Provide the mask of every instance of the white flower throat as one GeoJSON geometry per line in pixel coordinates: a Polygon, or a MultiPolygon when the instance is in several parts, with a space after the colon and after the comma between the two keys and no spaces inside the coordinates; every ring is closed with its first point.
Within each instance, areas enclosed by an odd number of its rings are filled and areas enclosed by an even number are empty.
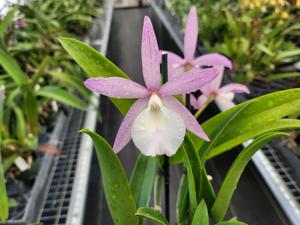
{"type": "Polygon", "coordinates": [[[162,155],[166,155],[170,156],[176,153],[184,138],[186,128],[183,120],[178,113],[165,106],[162,100],[158,95],[154,93],[150,98],[147,106],[136,118],[134,122],[132,127],[131,134],[133,141],[137,148],[145,155],[149,156],[162,155]]]}

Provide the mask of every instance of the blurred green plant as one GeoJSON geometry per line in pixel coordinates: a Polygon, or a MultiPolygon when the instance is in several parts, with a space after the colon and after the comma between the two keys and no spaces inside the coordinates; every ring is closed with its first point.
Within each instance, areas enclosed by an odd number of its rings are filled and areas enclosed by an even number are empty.
{"type": "Polygon", "coordinates": [[[192,0],[167,0],[166,3],[169,9],[184,22],[191,6],[195,5],[197,9],[199,25],[199,39],[202,46],[209,52],[220,52],[232,59],[234,66],[234,79],[240,82],[249,83],[255,79],[265,81],[270,81],[285,78],[296,77],[300,75],[300,71],[296,70],[293,65],[300,60],[299,36],[300,32],[300,23],[298,19],[300,14],[299,2],[292,4],[285,0],[265,1],[223,0],[219,1],[203,0],[198,1],[192,0]]]}
{"type": "Polygon", "coordinates": [[[84,38],[95,16],[101,13],[100,1],[94,0],[69,0],[65,1],[47,0],[28,1],[25,5],[13,5],[11,9],[0,21],[0,85],[6,91],[0,104],[3,108],[0,114],[4,117],[0,124],[0,194],[0,219],[4,221],[8,216],[8,200],[5,193],[5,175],[13,165],[17,157],[22,157],[30,166],[34,157],[32,153],[38,149],[38,138],[41,132],[48,126],[51,117],[55,116],[57,102],[82,110],[86,109],[90,95],[83,85],[83,73],[79,66],[73,62],[58,42],[57,37],[64,35],[80,37],[84,38]]]}

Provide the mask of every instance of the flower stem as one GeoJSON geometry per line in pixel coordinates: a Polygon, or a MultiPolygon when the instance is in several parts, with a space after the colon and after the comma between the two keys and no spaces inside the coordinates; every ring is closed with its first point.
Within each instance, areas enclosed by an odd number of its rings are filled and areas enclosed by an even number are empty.
{"type": "MultiPolygon", "coordinates": [[[[164,154],[163,169],[164,180],[165,202],[165,215],[167,220],[169,221],[170,219],[170,192],[169,181],[170,177],[169,170],[169,158],[165,155],[164,154]]],[[[168,56],[167,54],[163,54],[162,57],[162,65],[161,69],[162,75],[162,79],[163,83],[166,83],[168,78],[168,56]]]]}
{"type": "Polygon", "coordinates": [[[212,94],[203,105],[203,106],[199,108],[197,112],[195,113],[194,117],[197,119],[200,115],[206,108],[215,98],[215,96],[216,95],[212,94]]]}

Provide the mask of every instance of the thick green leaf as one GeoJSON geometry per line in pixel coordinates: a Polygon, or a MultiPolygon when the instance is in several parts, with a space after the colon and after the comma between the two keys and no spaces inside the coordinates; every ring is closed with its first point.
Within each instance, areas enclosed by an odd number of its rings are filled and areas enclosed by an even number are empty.
{"type": "Polygon", "coordinates": [[[204,163],[207,153],[209,152],[215,147],[219,140],[222,136],[223,132],[238,115],[252,103],[253,102],[248,102],[237,107],[230,113],[225,117],[223,121],[222,121],[215,127],[214,131],[211,132],[210,137],[211,141],[209,142],[201,142],[203,143],[199,151],[199,154],[202,161],[204,163]]]}
{"type": "MultiPolygon", "coordinates": [[[[128,79],[128,76],[120,69],[105,57],[97,51],[91,47],[84,43],[75,39],[63,37],[58,39],[62,45],[65,49],[71,56],[82,68],[86,72],[88,76],[93,77],[99,76],[106,77],[116,76],[126,78],[128,79]]],[[[124,116],[134,101],[130,99],[123,99],[109,98],[124,116]]]]}
{"type": "Polygon", "coordinates": [[[169,224],[167,220],[159,211],[152,209],[154,208],[141,207],[143,208],[139,208],[135,214],[137,216],[143,217],[147,219],[151,220],[157,224],[162,225],[167,225],[169,224]]]}
{"type": "Polygon", "coordinates": [[[198,193],[200,192],[201,188],[201,163],[197,153],[193,145],[189,139],[187,135],[186,134],[184,141],[182,145],[183,150],[184,162],[187,170],[188,182],[190,210],[190,211],[192,215],[195,211],[197,207],[198,203],[198,193]]]}
{"type": "Polygon", "coordinates": [[[102,181],[105,194],[109,209],[115,224],[118,225],[123,225],[127,224],[134,225],[138,225],[138,219],[135,215],[136,210],[136,206],[133,195],[130,190],[128,181],[123,167],[122,166],[120,161],[109,144],[100,136],[94,132],[85,129],[80,131],[87,134],[92,138],[96,151],[100,167],[102,177],[102,181]]]}
{"type": "Polygon", "coordinates": [[[39,127],[38,116],[38,104],[36,96],[33,90],[33,89],[28,88],[24,97],[24,108],[29,125],[30,132],[34,135],[36,135],[39,127]]]}
{"type": "Polygon", "coordinates": [[[20,85],[27,83],[29,79],[12,57],[10,55],[0,48],[0,64],[5,70],[12,78],[14,81],[20,85]]]}
{"type": "Polygon", "coordinates": [[[227,211],[233,194],[235,190],[240,177],[246,166],[249,162],[254,154],[262,147],[268,142],[275,138],[288,135],[287,133],[279,132],[270,132],[259,137],[248,146],[240,153],[231,166],[222,184],[213,206],[211,209],[211,213],[214,219],[218,222],[222,221],[227,211]]]}
{"type": "Polygon", "coordinates": [[[180,225],[186,224],[187,218],[188,213],[189,215],[189,205],[188,207],[189,200],[189,196],[188,192],[189,192],[188,186],[188,182],[187,177],[184,173],[181,178],[180,184],[177,197],[177,202],[176,209],[177,207],[176,213],[177,223],[180,225]]]}
{"type": "Polygon", "coordinates": [[[236,221],[225,221],[223,222],[218,223],[215,225],[247,225],[247,224],[242,222],[236,221]]]}
{"type": "Polygon", "coordinates": [[[69,93],[63,89],[58,87],[52,86],[47,86],[42,88],[36,92],[37,95],[56,100],[63,103],[79,109],[84,110],[87,108],[87,104],[81,100],[77,97],[69,93]]]}
{"type": "Polygon", "coordinates": [[[204,200],[202,200],[199,204],[197,208],[193,217],[192,224],[190,225],[209,225],[209,217],[207,207],[204,200]]]}
{"type": "Polygon", "coordinates": [[[157,171],[158,165],[157,161],[155,157],[147,157],[141,154],[136,162],[136,163],[135,167],[131,176],[130,183],[131,190],[136,201],[137,205],[138,208],[146,206],[148,206],[150,201],[154,181],[157,171]]]}
{"type": "MultiPolygon", "coordinates": [[[[235,117],[227,126],[223,131],[217,142],[216,142],[214,147],[208,154],[207,158],[211,158],[223,153],[244,142],[268,132],[282,130],[300,128],[300,121],[293,119],[281,119],[298,111],[300,107],[300,88],[295,89],[290,89],[269,94],[247,101],[243,103],[217,115],[205,122],[202,126],[208,135],[210,137],[218,125],[234,111],[243,105],[251,103],[251,104],[235,117]]],[[[205,142],[192,134],[190,136],[196,149],[199,150],[202,145],[205,142]]]]}

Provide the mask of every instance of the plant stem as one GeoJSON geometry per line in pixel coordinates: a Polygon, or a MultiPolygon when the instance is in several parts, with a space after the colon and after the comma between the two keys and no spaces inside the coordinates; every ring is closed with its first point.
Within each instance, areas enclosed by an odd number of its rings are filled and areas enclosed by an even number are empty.
{"type": "Polygon", "coordinates": [[[200,115],[206,108],[215,98],[215,95],[213,94],[211,94],[209,98],[207,100],[202,107],[201,106],[195,114],[194,117],[197,119],[200,115]]]}
{"type": "MultiPolygon", "coordinates": [[[[169,221],[170,219],[170,205],[169,181],[170,177],[169,170],[169,158],[165,155],[164,154],[163,169],[164,181],[165,201],[165,215],[167,220],[169,221]]],[[[167,54],[163,54],[162,57],[162,65],[161,69],[162,75],[162,79],[163,83],[166,83],[168,78],[168,56],[167,54]]]]}

